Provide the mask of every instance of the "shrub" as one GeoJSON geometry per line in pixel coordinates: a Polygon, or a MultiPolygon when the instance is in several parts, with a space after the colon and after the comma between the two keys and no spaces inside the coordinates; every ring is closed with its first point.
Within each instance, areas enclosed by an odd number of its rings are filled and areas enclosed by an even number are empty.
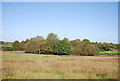
{"type": "Polygon", "coordinates": [[[12,44],[13,48],[14,51],[20,50],[19,43],[20,45],[19,41],[14,41],[13,46],[12,44]]]}
{"type": "Polygon", "coordinates": [[[81,49],[82,49],[81,54],[81,55],[90,56],[98,55],[100,51],[99,50],[98,48],[91,44],[87,44],[83,45],[81,49]]]}
{"type": "Polygon", "coordinates": [[[62,40],[60,42],[59,40],[57,44],[55,44],[55,47],[54,45],[53,50],[54,54],[63,55],[67,55],[71,54],[70,44],[66,41],[62,40]]]}
{"type": "Polygon", "coordinates": [[[2,50],[5,51],[13,51],[13,48],[11,47],[2,47],[2,50]]]}
{"type": "Polygon", "coordinates": [[[80,55],[82,51],[81,47],[79,46],[75,46],[77,47],[72,48],[72,54],[75,55],[80,55]]]}

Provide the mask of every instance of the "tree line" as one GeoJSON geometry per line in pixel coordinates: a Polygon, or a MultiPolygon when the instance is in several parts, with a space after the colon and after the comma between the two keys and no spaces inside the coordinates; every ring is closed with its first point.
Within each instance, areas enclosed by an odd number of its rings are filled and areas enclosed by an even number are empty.
{"type": "MultiPolygon", "coordinates": [[[[65,38],[61,40],[59,39],[57,35],[53,33],[50,33],[48,34],[46,40],[45,38],[41,36],[37,36],[33,38],[31,38],[21,42],[17,41],[17,40],[13,42],[12,47],[2,47],[2,50],[21,51],[25,51],[25,53],[41,54],[48,54],[63,55],[76,55],[91,56],[97,55],[101,52],[99,51],[110,51],[117,50],[118,48],[118,44],[108,43],[103,42],[105,43],[103,43],[99,42],[101,43],[95,42],[89,42],[91,41],[87,39],[83,39],[82,41],[79,39],[71,40],[71,41],[67,38],[65,38]]],[[[3,43],[5,42],[0,42],[3,43]]]]}

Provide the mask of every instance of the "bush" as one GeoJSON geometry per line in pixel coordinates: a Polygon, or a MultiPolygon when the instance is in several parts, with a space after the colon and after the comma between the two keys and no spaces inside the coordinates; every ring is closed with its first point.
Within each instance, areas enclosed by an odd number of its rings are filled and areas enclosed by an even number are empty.
{"type": "Polygon", "coordinates": [[[62,40],[60,42],[59,40],[57,44],[55,44],[55,47],[54,45],[53,50],[54,54],[61,55],[67,55],[71,54],[70,44],[66,41],[62,40]]]}
{"type": "Polygon", "coordinates": [[[13,48],[11,47],[2,47],[2,50],[5,51],[13,51],[13,48]]]}
{"type": "Polygon", "coordinates": [[[11,46],[13,46],[13,50],[16,51],[20,50],[19,43],[20,45],[19,41],[14,41],[13,45],[11,46]]]}
{"type": "Polygon", "coordinates": [[[72,46],[72,55],[80,55],[82,51],[81,47],[80,46],[77,46],[73,48],[72,46]]]}
{"type": "Polygon", "coordinates": [[[35,53],[35,42],[31,42],[25,50],[25,53],[35,53]]]}
{"type": "Polygon", "coordinates": [[[81,54],[81,55],[90,56],[98,55],[100,51],[99,50],[98,48],[91,44],[87,44],[83,45],[81,49],[82,49],[81,54]]]}

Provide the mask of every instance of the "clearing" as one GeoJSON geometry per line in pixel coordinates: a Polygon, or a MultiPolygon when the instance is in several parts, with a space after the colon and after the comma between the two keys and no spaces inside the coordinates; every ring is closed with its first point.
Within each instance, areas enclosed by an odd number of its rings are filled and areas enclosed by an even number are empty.
{"type": "Polygon", "coordinates": [[[118,73],[118,57],[116,56],[117,57],[108,56],[104,57],[96,56],[80,56],[62,55],[63,56],[55,55],[46,55],[30,54],[19,51],[3,51],[2,54],[2,63],[3,61],[2,68],[3,74],[2,78],[5,79],[117,79],[118,73]]]}

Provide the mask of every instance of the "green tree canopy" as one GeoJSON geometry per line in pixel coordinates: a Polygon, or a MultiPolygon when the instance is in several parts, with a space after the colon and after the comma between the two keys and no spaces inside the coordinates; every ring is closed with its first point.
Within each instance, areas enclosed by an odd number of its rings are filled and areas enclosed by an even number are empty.
{"type": "Polygon", "coordinates": [[[19,50],[20,49],[19,46],[19,40],[18,42],[17,40],[13,42],[13,46],[12,44],[14,50],[19,50]]]}
{"type": "Polygon", "coordinates": [[[53,48],[54,46],[58,41],[59,40],[56,34],[52,33],[49,33],[47,36],[47,37],[46,41],[49,49],[49,53],[53,53],[53,48]]]}
{"type": "Polygon", "coordinates": [[[105,51],[109,51],[110,49],[110,45],[107,43],[103,43],[102,45],[101,43],[101,48],[105,50],[105,51]]]}
{"type": "Polygon", "coordinates": [[[91,44],[89,43],[91,42],[87,39],[83,39],[83,42],[91,44]]]}
{"type": "Polygon", "coordinates": [[[53,50],[54,54],[64,55],[68,55],[71,54],[71,50],[70,45],[67,41],[63,40],[59,41],[58,42],[54,47],[53,50]]]}
{"type": "Polygon", "coordinates": [[[67,38],[62,39],[67,42],[69,42],[69,39],[67,38]]]}
{"type": "Polygon", "coordinates": [[[79,39],[74,40],[70,41],[70,43],[73,47],[80,46],[81,40],[79,39]]]}

